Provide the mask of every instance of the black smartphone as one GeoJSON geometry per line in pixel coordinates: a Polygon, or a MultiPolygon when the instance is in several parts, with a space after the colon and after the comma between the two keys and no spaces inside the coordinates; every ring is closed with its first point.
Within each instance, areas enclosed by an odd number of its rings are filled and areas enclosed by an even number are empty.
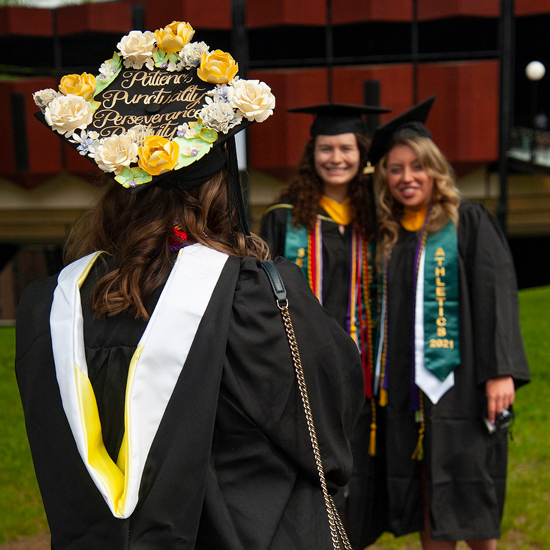
{"type": "Polygon", "coordinates": [[[486,417],[483,418],[488,431],[491,434],[496,432],[500,430],[504,430],[510,427],[510,426],[515,416],[512,405],[507,409],[503,409],[501,413],[495,419],[495,423],[492,425],[486,417]]]}

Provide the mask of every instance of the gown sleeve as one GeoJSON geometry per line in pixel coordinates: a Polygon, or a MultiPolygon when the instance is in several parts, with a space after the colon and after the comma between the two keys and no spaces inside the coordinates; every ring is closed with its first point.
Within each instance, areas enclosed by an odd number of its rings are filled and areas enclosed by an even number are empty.
{"type": "Polygon", "coordinates": [[[288,213],[291,209],[279,207],[269,211],[262,217],[260,236],[268,243],[273,257],[285,255],[284,254],[286,231],[286,222],[288,213]]]}
{"type": "Polygon", "coordinates": [[[515,271],[511,254],[505,237],[496,221],[482,205],[465,202],[460,208],[459,237],[465,258],[466,270],[470,292],[470,302],[473,320],[474,352],[478,383],[481,384],[492,378],[499,376],[512,376],[517,388],[530,380],[529,369],[522,339],[519,321],[519,309],[515,271]]]}
{"type": "MultiPolygon", "coordinates": [[[[267,277],[257,260],[249,257],[243,261],[240,278],[235,294],[233,317],[228,340],[228,359],[231,366],[231,374],[235,379],[231,386],[246,413],[270,441],[318,485],[318,477],[289,346],[282,319],[267,277]]],[[[282,258],[277,258],[276,263],[286,286],[290,312],[299,348],[329,490],[335,493],[337,486],[345,486],[351,474],[352,462],[349,441],[364,401],[363,376],[360,358],[355,344],[327,311],[323,309],[311,291],[298,267],[282,258]]]]}

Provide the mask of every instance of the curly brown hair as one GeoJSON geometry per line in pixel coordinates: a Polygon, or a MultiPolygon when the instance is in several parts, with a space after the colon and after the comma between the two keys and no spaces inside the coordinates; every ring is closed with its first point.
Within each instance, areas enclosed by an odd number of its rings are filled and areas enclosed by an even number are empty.
{"type": "MultiPolygon", "coordinates": [[[[450,219],[458,226],[458,208],[460,204],[460,193],[455,184],[453,170],[446,158],[431,138],[416,136],[398,140],[394,145],[408,145],[415,153],[421,166],[434,181],[432,200],[432,207],[427,227],[427,232],[434,232],[444,227],[450,219]]],[[[377,210],[379,223],[378,232],[378,238],[380,245],[378,249],[380,261],[382,256],[386,256],[397,241],[400,229],[400,221],[404,211],[404,206],[394,199],[387,184],[388,178],[386,167],[389,151],[379,162],[375,175],[375,183],[378,206],[377,210]]]]}
{"type": "MultiPolygon", "coordinates": [[[[324,183],[315,170],[314,159],[315,138],[311,138],[306,146],[298,167],[298,174],[282,192],[277,202],[288,202],[294,206],[292,213],[294,224],[313,228],[316,222],[320,200],[323,194],[324,183]]],[[[362,173],[367,163],[367,157],[370,139],[360,134],[355,134],[360,154],[359,172],[349,184],[348,190],[353,218],[353,227],[367,238],[371,236],[373,229],[373,197],[371,177],[362,173]]]]}
{"type": "Polygon", "coordinates": [[[98,318],[115,315],[128,310],[138,318],[148,319],[151,313],[149,305],[152,293],[166,281],[173,265],[173,254],[170,249],[169,237],[176,222],[184,229],[189,240],[238,258],[253,254],[262,260],[269,257],[268,247],[260,237],[253,235],[246,237],[242,232],[234,231],[236,216],[234,212],[228,214],[227,201],[226,174],[225,168],[203,185],[192,190],[163,189],[152,187],[133,195],[109,178],[110,184],[94,208],[83,215],[74,226],[66,246],[65,261],[69,263],[100,249],[110,254],[113,258],[109,265],[109,270],[95,286],[91,298],[91,305],[98,318]],[[229,220],[230,214],[233,219],[230,225],[229,220]]]}

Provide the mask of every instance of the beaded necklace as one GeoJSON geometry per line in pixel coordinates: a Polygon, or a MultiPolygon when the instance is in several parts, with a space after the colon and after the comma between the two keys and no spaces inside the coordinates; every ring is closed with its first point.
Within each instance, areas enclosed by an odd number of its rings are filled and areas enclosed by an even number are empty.
{"type": "Polygon", "coordinates": [[[318,218],[314,227],[308,231],[308,259],[307,266],[308,282],[310,287],[321,304],[323,303],[322,294],[322,271],[323,267],[322,248],[322,243],[321,220],[318,218]]]}
{"type": "MultiPolygon", "coordinates": [[[[371,272],[373,268],[371,259],[373,254],[365,237],[352,228],[350,251],[350,275],[346,324],[347,331],[355,342],[361,354],[365,380],[365,394],[368,399],[373,397],[372,375],[375,355],[373,345],[376,326],[378,301],[377,292],[372,296],[371,288],[374,278],[371,272]]],[[[321,303],[323,287],[322,234],[321,228],[322,220],[318,219],[314,227],[308,230],[307,263],[307,276],[308,282],[314,293],[321,303]]]]}
{"type": "MultiPolygon", "coordinates": [[[[391,258],[391,249],[390,249],[384,262],[384,273],[382,289],[383,303],[385,303],[385,313],[383,321],[384,338],[380,362],[381,366],[379,400],[379,405],[383,407],[387,405],[387,398],[388,378],[387,374],[388,366],[388,320],[389,316],[388,307],[388,280],[389,266],[391,258]]],[[[423,441],[425,430],[424,405],[422,393],[416,385],[415,380],[415,325],[413,319],[412,344],[412,354],[410,384],[410,404],[411,410],[415,411],[415,421],[420,423],[419,434],[417,445],[413,453],[412,459],[423,460],[423,441]]],[[[416,309],[416,294],[421,257],[425,246],[428,233],[427,228],[432,206],[430,205],[427,210],[419,234],[415,251],[414,263],[413,286],[413,291],[415,299],[415,306],[413,309],[413,316],[416,309]]],[[[372,430],[371,432],[371,446],[372,444],[372,430]]]]}

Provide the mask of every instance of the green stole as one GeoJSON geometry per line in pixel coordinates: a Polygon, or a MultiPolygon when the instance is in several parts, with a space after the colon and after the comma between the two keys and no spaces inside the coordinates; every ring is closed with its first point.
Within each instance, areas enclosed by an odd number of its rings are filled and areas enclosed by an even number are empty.
{"type": "Polygon", "coordinates": [[[284,256],[285,258],[299,266],[306,280],[308,279],[308,228],[302,225],[294,225],[292,217],[292,210],[289,210],[287,216],[285,237],[284,256]]]}
{"type": "Polygon", "coordinates": [[[424,253],[424,283],[423,287],[424,317],[424,357],[425,367],[442,381],[460,364],[459,325],[459,285],[458,262],[458,242],[455,224],[451,219],[445,227],[438,231],[427,235],[424,253]]]}

